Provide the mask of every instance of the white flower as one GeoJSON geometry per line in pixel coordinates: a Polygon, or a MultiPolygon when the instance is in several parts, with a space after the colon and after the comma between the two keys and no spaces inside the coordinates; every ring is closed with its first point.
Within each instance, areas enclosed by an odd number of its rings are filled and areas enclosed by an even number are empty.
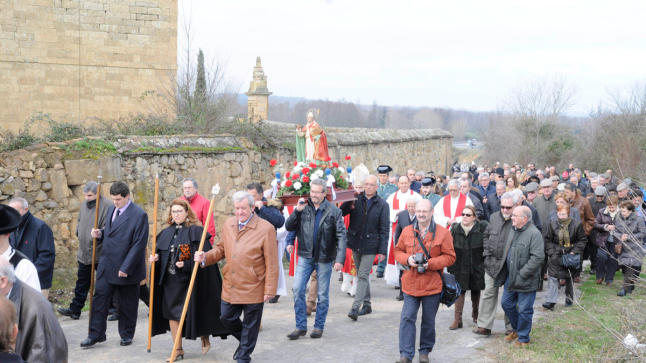
{"type": "Polygon", "coordinates": [[[330,186],[336,181],[334,176],[330,174],[329,176],[328,174],[327,181],[327,185],[330,186]]]}
{"type": "Polygon", "coordinates": [[[286,181],[285,179],[281,184],[281,187],[285,187],[286,181]]]}
{"type": "Polygon", "coordinates": [[[310,180],[314,180],[319,179],[319,176],[315,173],[311,175],[310,180]]]}
{"type": "Polygon", "coordinates": [[[315,172],[319,178],[322,178],[324,174],[324,171],[320,169],[315,172]]]}
{"type": "Polygon", "coordinates": [[[294,189],[296,190],[300,190],[302,186],[302,184],[301,183],[297,181],[298,182],[294,182],[293,185],[294,189]]]}

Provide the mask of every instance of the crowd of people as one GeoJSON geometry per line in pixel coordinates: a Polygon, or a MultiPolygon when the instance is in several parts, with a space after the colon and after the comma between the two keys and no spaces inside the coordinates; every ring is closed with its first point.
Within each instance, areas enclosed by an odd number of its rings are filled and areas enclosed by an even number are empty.
{"type": "MultiPolygon", "coordinates": [[[[336,204],[327,200],[328,185],[322,178],[310,181],[310,194],[299,199],[295,206],[284,206],[255,181],[232,195],[231,206],[234,215],[216,229],[214,220],[208,221],[209,201],[198,193],[198,183],[189,177],[182,182],[181,196],[170,203],[163,228],[157,235],[155,251],[147,251],[149,224],[147,213],[133,202],[126,182],[112,183],[108,198],[97,195],[97,182],[87,182],[78,220],[78,275],[74,298],[69,307],[58,307],[59,314],[78,320],[90,289],[92,264],[96,264],[96,279],[88,336],[79,344],[85,349],[105,341],[108,315],[116,317],[122,347],[133,343],[139,298],[147,304],[146,262],[155,266],[152,334],[182,334],[173,354],[177,360],[185,357],[180,339],[201,339],[203,355],[210,350],[210,337],[233,337],[240,341],[233,360],[249,362],[257,342],[265,303],[275,303],[288,293],[283,268],[283,254],[291,263],[295,329],[286,336],[295,341],[308,334],[308,315],[315,313],[310,338],[322,339],[330,304],[329,291],[334,269],[343,279],[342,289],[354,298],[346,316],[354,322],[372,313],[371,278],[384,278],[387,284],[400,289],[395,299],[403,301],[400,318],[398,362],[411,362],[416,354],[416,322],[420,305],[422,309],[418,350],[419,362],[427,362],[435,344],[435,319],[443,292],[442,272],[452,273],[463,291],[454,302],[454,318],[448,329],[462,329],[467,290],[470,294],[473,334],[491,336],[501,287],[500,303],[505,315],[505,340],[520,347],[529,345],[536,294],[548,281],[543,309],[553,311],[563,287],[566,307],[576,303],[575,284],[581,282],[583,261],[589,259],[596,283],[611,286],[619,268],[624,274],[618,296],[631,294],[640,281],[646,234],[643,190],[629,179],[619,180],[608,170],[600,175],[570,166],[558,176],[554,167],[538,169],[531,163],[525,166],[505,164],[491,166],[456,165],[449,177],[410,170],[397,176],[389,165],[380,165],[373,175],[353,178],[357,199],[336,204]],[[193,268],[198,269],[183,327],[179,326],[193,268]],[[92,255],[92,240],[98,240],[95,261],[92,255]],[[207,241],[200,252],[199,247],[203,234],[207,241]],[[221,271],[217,261],[227,259],[221,271]]],[[[51,285],[55,253],[51,228],[30,213],[27,200],[16,198],[0,208],[0,357],[17,361],[67,362],[67,341],[46,296],[51,285]]]]}

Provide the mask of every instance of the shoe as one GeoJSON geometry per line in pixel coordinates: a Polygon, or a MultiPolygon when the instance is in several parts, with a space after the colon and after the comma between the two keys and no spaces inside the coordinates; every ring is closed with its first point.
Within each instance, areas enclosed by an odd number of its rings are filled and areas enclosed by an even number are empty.
{"type": "Polygon", "coordinates": [[[581,278],[577,276],[578,277],[574,277],[573,280],[574,283],[581,283],[581,278]]]}
{"type": "Polygon", "coordinates": [[[607,286],[611,286],[613,282],[614,281],[608,281],[610,282],[606,282],[605,285],[607,286]]]}
{"type": "Polygon", "coordinates": [[[132,344],[132,338],[122,338],[120,342],[120,346],[128,346],[132,344]]]}
{"type": "MultiPolygon", "coordinates": [[[[175,355],[175,361],[178,360],[183,360],[184,356],[184,352],[183,349],[179,348],[181,349],[177,349],[175,355]]],[[[166,362],[170,362],[170,358],[166,360],[166,362]]]]}
{"type": "Polygon", "coordinates": [[[422,363],[430,363],[430,360],[428,354],[421,354],[420,352],[419,358],[419,362],[422,363]]]}
{"type": "Polygon", "coordinates": [[[622,297],[626,295],[626,291],[623,289],[621,289],[617,294],[617,296],[622,296],[622,297]]]}
{"type": "Polygon", "coordinates": [[[590,275],[594,275],[596,274],[596,270],[595,268],[591,268],[589,272],[590,275]]]}
{"type": "Polygon", "coordinates": [[[404,357],[400,357],[400,359],[394,363],[412,363],[412,360],[408,358],[404,357]]]}
{"type": "Polygon", "coordinates": [[[348,314],[347,316],[352,320],[356,322],[359,315],[359,313],[357,309],[352,308],[348,314]]]}
{"type": "Polygon", "coordinates": [[[403,294],[399,294],[395,299],[399,301],[403,301],[404,299],[403,294]]]}
{"type": "Polygon", "coordinates": [[[547,281],[548,280],[548,276],[545,272],[545,274],[543,274],[543,281],[547,281]]]}
{"type": "Polygon", "coordinates": [[[306,334],[306,330],[295,329],[292,333],[291,333],[286,336],[291,340],[295,340],[299,339],[299,337],[307,335],[306,334]]]}
{"type": "Polygon", "coordinates": [[[376,278],[382,278],[384,277],[384,273],[382,272],[377,272],[376,274],[376,278]]]}
{"type": "Polygon", "coordinates": [[[560,279],[559,282],[560,286],[565,286],[566,282],[566,280],[564,279],[560,279]]]}
{"type": "Polygon", "coordinates": [[[543,303],[542,306],[544,308],[551,311],[554,311],[555,303],[543,303]]]}
{"type": "Polygon", "coordinates": [[[565,302],[565,306],[568,307],[572,306],[573,305],[573,301],[570,299],[566,299],[565,302]]]}
{"type": "Polygon", "coordinates": [[[61,307],[56,310],[61,314],[61,315],[70,317],[73,320],[79,320],[80,316],[80,313],[76,313],[70,309],[68,308],[63,308],[61,307]]]}
{"type": "Polygon", "coordinates": [[[369,305],[363,305],[362,309],[359,311],[358,315],[361,316],[369,314],[372,312],[371,306],[369,305]]]}
{"type": "Polygon", "coordinates": [[[119,315],[118,313],[114,313],[110,315],[109,315],[107,319],[109,321],[115,321],[119,320],[119,315]]]}
{"type": "Polygon", "coordinates": [[[201,337],[202,347],[202,354],[205,355],[210,349],[211,344],[208,336],[203,336],[201,337]]]}
{"type": "Polygon", "coordinates": [[[505,334],[505,336],[509,335],[514,331],[512,330],[505,330],[504,336],[505,334]]]}
{"type": "Polygon", "coordinates": [[[88,337],[80,343],[80,346],[83,348],[88,348],[98,343],[106,341],[106,337],[104,334],[102,337],[96,338],[92,338],[88,337]]]}
{"type": "Polygon", "coordinates": [[[268,303],[277,303],[280,297],[280,295],[275,295],[274,297],[268,300],[268,303]]]}
{"type": "Polygon", "coordinates": [[[515,347],[526,347],[531,343],[527,342],[524,342],[516,341],[514,344],[515,347]]]}
{"type": "Polygon", "coordinates": [[[517,339],[518,337],[518,335],[516,331],[512,331],[510,334],[505,336],[505,341],[510,342],[511,342],[517,339]]]}
{"type": "Polygon", "coordinates": [[[315,327],[310,335],[311,338],[321,338],[323,333],[324,332],[320,329],[316,328],[315,327]]]}
{"type": "Polygon", "coordinates": [[[477,327],[472,330],[474,334],[485,336],[490,336],[491,334],[491,330],[489,329],[477,327]]]}
{"type": "Polygon", "coordinates": [[[601,285],[603,283],[603,279],[597,279],[596,282],[597,285],[601,285]]]}

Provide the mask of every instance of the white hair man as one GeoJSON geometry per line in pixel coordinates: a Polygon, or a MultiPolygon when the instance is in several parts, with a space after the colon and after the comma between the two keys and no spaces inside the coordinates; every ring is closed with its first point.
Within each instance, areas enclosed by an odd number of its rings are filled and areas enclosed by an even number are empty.
{"type": "Polygon", "coordinates": [[[458,180],[452,178],[447,185],[448,195],[444,196],[434,207],[433,212],[433,218],[436,224],[445,228],[448,228],[452,223],[461,222],[461,213],[465,206],[469,205],[473,206],[473,201],[464,194],[460,193],[460,186],[458,180]]]}

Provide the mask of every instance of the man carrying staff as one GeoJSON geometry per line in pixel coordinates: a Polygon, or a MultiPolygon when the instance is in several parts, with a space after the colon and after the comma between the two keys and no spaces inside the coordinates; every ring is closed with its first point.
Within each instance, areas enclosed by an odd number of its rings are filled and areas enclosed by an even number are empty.
{"type": "Polygon", "coordinates": [[[119,333],[121,337],[120,346],[126,346],[131,344],[135,332],[139,297],[140,282],[146,277],[145,253],[149,231],[147,214],[138,206],[133,203],[130,198],[130,190],[127,184],[121,181],[116,181],[110,188],[110,196],[114,205],[108,210],[108,219],[103,229],[92,229],[91,236],[102,240],[103,244],[102,254],[98,264],[96,287],[91,314],[90,327],[88,337],[81,342],[81,347],[87,348],[105,340],[106,322],[108,311],[108,305],[115,291],[119,294],[119,333]]]}
{"type": "MultiPolygon", "coordinates": [[[[81,205],[76,232],[79,242],[79,246],[77,256],[78,267],[74,298],[68,308],[61,307],[57,309],[60,314],[69,317],[74,320],[78,320],[87,297],[91,282],[92,255],[93,243],[93,239],[90,234],[91,230],[94,226],[94,218],[96,213],[97,199],[100,198],[97,225],[98,228],[103,228],[110,206],[107,199],[101,196],[97,196],[98,185],[95,181],[90,181],[84,186],[83,191],[85,202],[81,205]]],[[[95,257],[95,269],[98,264],[102,245],[99,240],[97,241],[95,257]]]]}
{"type": "Polygon", "coordinates": [[[256,346],[263,311],[264,303],[273,298],[276,292],[278,275],[276,231],[271,224],[254,213],[254,198],[246,191],[237,191],[232,198],[235,210],[235,216],[228,218],[223,227],[220,241],[208,253],[196,252],[194,260],[204,266],[212,265],[224,258],[228,261],[222,270],[223,280],[220,320],[240,342],[233,357],[239,363],[251,362],[251,354],[256,346]],[[240,317],[244,312],[244,317],[241,322],[240,317]]]}

